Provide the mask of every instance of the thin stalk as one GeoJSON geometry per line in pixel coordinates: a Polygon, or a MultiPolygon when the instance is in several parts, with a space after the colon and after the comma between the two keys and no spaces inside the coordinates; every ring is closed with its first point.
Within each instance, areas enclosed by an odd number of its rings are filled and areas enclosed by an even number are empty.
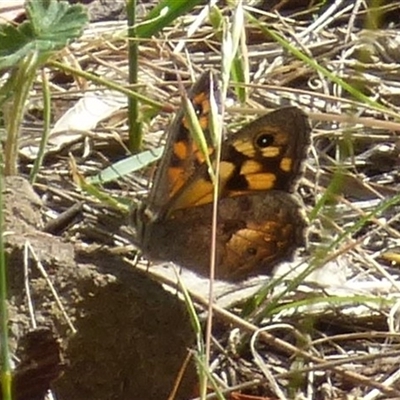
{"type": "Polygon", "coordinates": [[[89,80],[105,87],[136,98],[140,100],[144,104],[148,105],[157,109],[170,112],[174,111],[174,107],[168,107],[164,104],[153,100],[132,90],[131,90],[109,80],[96,76],[93,74],[82,70],[78,70],[67,65],[56,61],[50,61],[45,65],[50,66],[83,78],[89,80]]]}
{"type": "Polygon", "coordinates": [[[43,100],[44,105],[43,112],[43,116],[44,124],[42,136],[39,148],[38,155],[35,160],[30,176],[30,181],[32,185],[35,182],[39,169],[42,164],[45,153],[45,149],[48,139],[50,131],[51,117],[51,92],[49,86],[47,75],[44,69],[41,72],[42,78],[43,100]]]}
{"type": "Polygon", "coordinates": [[[25,105],[30,92],[31,87],[35,77],[38,56],[36,52],[35,52],[22,63],[20,68],[16,71],[15,76],[14,96],[11,100],[12,102],[10,106],[5,108],[5,116],[7,134],[7,138],[4,150],[4,175],[7,176],[16,175],[18,170],[17,166],[19,133],[24,114],[25,105]]]}
{"type": "MultiPolygon", "coordinates": [[[[135,85],[138,83],[138,44],[135,25],[136,19],[136,0],[127,0],[128,32],[128,49],[129,71],[129,85],[135,85]]],[[[132,152],[136,152],[139,151],[142,143],[141,124],[139,120],[139,105],[138,98],[134,97],[128,97],[128,113],[129,135],[129,147],[132,152]]]]}
{"type": "MultiPolygon", "coordinates": [[[[10,362],[10,357],[8,345],[8,325],[7,302],[7,274],[4,244],[4,234],[5,230],[4,225],[4,221],[3,204],[4,206],[3,196],[4,176],[2,168],[0,166],[0,323],[1,365],[1,375],[2,397],[5,400],[12,400],[12,378],[10,362]]],[[[0,160],[0,165],[2,165],[2,160],[0,160]]]]}

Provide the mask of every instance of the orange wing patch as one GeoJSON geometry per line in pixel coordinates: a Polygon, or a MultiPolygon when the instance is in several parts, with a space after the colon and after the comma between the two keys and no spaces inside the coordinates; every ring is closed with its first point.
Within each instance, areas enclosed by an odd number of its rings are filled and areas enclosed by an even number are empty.
{"type": "MultiPolygon", "coordinates": [[[[168,177],[170,184],[170,191],[169,195],[170,199],[177,195],[181,189],[185,186],[193,173],[205,162],[206,158],[202,151],[193,140],[190,131],[190,125],[185,117],[183,117],[179,133],[176,137],[180,138],[173,144],[173,150],[171,164],[168,169],[168,177]]],[[[203,92],[194,95],[191,100],[198,117],[199,123],[205,135],[208,145],[208,155],[211,156],[214,150],[210,142],[208,130],[209,123],[210,101],[209,103],[208,92],[203,92]]],[[[183,208],[194,204],[190,203],[187,204],[184,202],[191,198],[191,193],[185,193],[184,199],[179,201],[181,204],[179,208],[183,208]]]]}

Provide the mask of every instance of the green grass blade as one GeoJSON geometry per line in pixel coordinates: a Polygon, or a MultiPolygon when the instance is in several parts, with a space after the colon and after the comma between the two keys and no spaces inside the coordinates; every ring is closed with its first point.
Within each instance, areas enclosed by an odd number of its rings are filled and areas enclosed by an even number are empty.
{"type": "Polygon", "coordinates": [[[248,73],[249,69],[246,44],[245,25],[243,6],[242,1],[239,1],[235,8],[232,19],[232,27],[231,29],[232,41],[234,45],[234,57],[231,63],[231,80],[233,84],[238,83],[242,85],[234,85],[234,89],[239,100],[242,104],[246,102],[247,98],[247,89],[245,85],[249,80],[249,75],[248,73]]]}
{"type": "Polygon", "coordinates": [[[276,32],[268,28],[250,14],[248,13],[247,15],[249,19],[267,35],[271,37],[284,48],[292,53],[296,57],[315,70],[321,73],[331,81],[342,87],[346,91],[356,99],[364,104],[368,104],[372,109],[392,115],[397,118],[399,117],[386,107],[371,99],[337,76],[333,74],[328,70],[322,66],[314,59],[306,55],[292,45],[276,32]]]}
{"type": "Polygon", "coordinates": [[[209,153],[208,144],[198,118],[195,110],[191,102],[185,94],[182,99],[183,108],[185,112],[186,120],[188,123],[190,132],[197,146],[200,150],[205,159],[211,177],[215,182],[215,175],[214,170],[209,153]]]}
{"type": "MultiPolygon", "coordinates": [[[[136,97],[141,103],[151,106],[155,109],[154,113],[160,110],[165,110],[166,108],[164,104],[153,100],[139,93],[126,88],[120,84],[111,81],[100,77],[88,72],[87,72],[73,68],[68,65],[55,61],[50,61],[46,64],[62,71],[78,76],[96,83],[105,87],[112,90],[115,90],[128,96],[136,97]]],[[[172,111],[172,109],[168,109],[168,111],[172,111]]]]}
{"type": "MultiPolygon", "coordinates": [[[[269,315],[276,308],[279,301],[288,293],[296,289],[312,271],[324,265],[335,256],[335,250],[340,243],[347,237],[358,231],[368,222],[373,218],[375,218],[388,209],[395,206],[400,203],[400,195],[397,195],[384,201],[372,211],[363,216],[352,226],[342,233],[326,247],[315,253],[312,258],[310,258],[308,267],[297,276],[296,278],[289,281],[285,291],[268,303],[267,307],[262,314],[265,315],[269,315]]],[[[282,276],[277,279],[272,281],[275,284],[284,280],[286,276],[282,276]]],[[[264,299],[260,297],[258,305],[262,303],[264,299]]]]}
{"type": "Polygon", "coordinates": [[[142,152],[129,157],[115,163],[111,166],[106,168],[97,175],[91,178],[88,178],[87,181],[90,184],[102,184],[109,182],[114,181],[119,178],[123,177],[131,173],[142,169],[148,165],[156,161],[161,157],[165,147],[160,147],[155,149],[142,152]]]}
{"type": "Polygon", "coordinates": [[[138,38],[149,38],[170,24],[179,17],[187,15],[194,7],[203,2],[200,0],[165,0],[160,2],[157,6],[152,9],[143,22],[138,25],[136,31],[138,38]]]}

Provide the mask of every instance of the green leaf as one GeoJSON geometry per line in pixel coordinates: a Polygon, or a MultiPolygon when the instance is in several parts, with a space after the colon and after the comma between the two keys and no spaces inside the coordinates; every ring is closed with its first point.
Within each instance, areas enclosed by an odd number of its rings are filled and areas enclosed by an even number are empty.
{"type": "Polygon", "coordinates": [[[42,50],[49,50],[60,49],[65,46],[68,42],[80,36],[86,23],[88,22],[88,16],[86,11],[82,5],[71,5],[65,1],[49,0],[35,1],[33,0],[27,3],[26,11],[32,25],[32,29],[37,42],[42,50]]]}
{"type": "Polygon", "coordinates": [[[29,41],[26,35],[30,36],[32,34],[29,32],[30,26],[29,21],[26,21],[17,28],[15,26],[7,24],[0,25],[0,70],[8,68],[18,63],[22,58],[26,56],[29,50],[27,47],[29,41]]]}
{"type": "Polygon", "coordinates": [[[6,24],[0,25],[0,71],[16,65],[25,57],[33,52],[38,52],[38,57],[39,63],[45,61],[52,51],[60,50],[72,40],[75,39],[81,35],[84,27],[88,20],[88,16],[86,10],[80,5],[71,5],[65,1],[50,0],[36,1],[32,0],[27,3],[26,8],[28,20],[17,26],[6,24]]]}

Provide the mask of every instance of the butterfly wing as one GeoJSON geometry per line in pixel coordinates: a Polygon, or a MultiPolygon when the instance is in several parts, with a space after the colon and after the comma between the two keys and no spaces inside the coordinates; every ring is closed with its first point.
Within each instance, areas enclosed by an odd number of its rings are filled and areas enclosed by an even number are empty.
{"type": "MultiPolygon", "coordinates": [[[[189,125],[185,114],[184,107],[181,107],[178,112],[168,132],[168,136],[164,153],[156,172],[153,185],[148,199],[146,203],[147,208],[153,213],[161,218],[171,210],[171,199],[175,198],[180,193],[184,192],[187,183],[204,162],[205,158],[203,152],[199,149],[190,132],[189,125]]],[[[214,149],[212,138],[208,129],[208,125],[210,106],[209,96],[210,90],[210,85],[213,85],[213,91],[217,93],[216,81],[210,71],[206,71],[199,79],[192,88],[188,94],[188,100],[192,103],[202,129],[210,156],[214,149]]]]}
{"type": "MultiPolygon", "coordinates": [[[[251,122],[227,139],[222,145],[222,154],[220,166],[220,197],[231,197],[254,191],[279,190],[293,192],[301,171],[310,141],[310,127],[306,115],[296,107],[288,107],[274,111],[251,122]]],[[[208,174],[207,165],[202,165],[189,178],[183,186],[175,193],[170,202],[170,210],[192,207],[212,202],[213,196],[213,184],[208,174]]]]}
{"type": "Polygon", "coordinates": [[[296,107],[285,107],[272,112],[255,120],[244,127],[231,137],[223,148],[222,159],[224,164],[229,166],[229,173],[221,177],[227,197],[250,191],[278,190],[293,192],[303,169],[304,162],[310,142],[310,128],[307,117],[304,112],[296,107]]]}
{"type": "MultiPolygon", "coordinates": [[[[295,249],[299,246],[304,244],[304,231],[306,224],[304,217],[301,212],[301,205],[292,194],[279,191],[257,192],[244,196],[222,198],[219,203],[218,212],[216,243],[216,265],[215,278],[230,281],[236,281],[260,274],[271,274],[274,267],[278,262],[291,258],[295,249]]],[[[210,255],[211,224],[213,209],[211,202],[198,207],[176,210],[172,218],[154,221],[149,227],[149,236],[150,240],[145,243],[143,250],[150,259],[157,260],[169,260],[187,268],[203,276],[209,276],[210,255]]]]}

